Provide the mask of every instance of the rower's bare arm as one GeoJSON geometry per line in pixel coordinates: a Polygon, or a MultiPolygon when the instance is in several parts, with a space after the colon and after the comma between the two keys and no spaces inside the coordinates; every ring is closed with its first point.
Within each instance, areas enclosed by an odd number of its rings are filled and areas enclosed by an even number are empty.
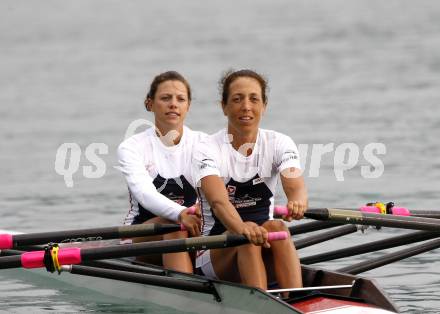
{"type": "Polygon", "coordinates": [[[258,245],[264,245],[266,248],[270,246],[267,240],[268,236],[266,229],[255,224],[251,224],[243,222],[239,214],[229,200],[227,192],[223,181],[217,175],[210,175],[201,179],[201,186],[206,198],[213,210],[217,218],[221,221],[228,231],[233,233],[245,235],[251,243],[258,245]]]}
{"type": "Polygon", "coordinates": [[[283,170],[280,177],[284,191],[288,200],[287,206],[289,213],[284,219],[290,221],[293,219],[300,219],[303,217],[304,213],[308,206],[307,190],[305,185],[303,175],[302,177],[300,173],[300,169],[295,168],[291,167],[283,170]]]}
{"type": "Polygon", "coordinates": [[[228,195],[223,181],[219,177],[214,175],[210,175],[205,177],[201,179],[201,187],[206,197],[216,216],[224,225],[228,230],[234,233],[240,233],[241,229],[240,228],[243,222],[241,218],[238,213],[228,199],[228,195]]]}

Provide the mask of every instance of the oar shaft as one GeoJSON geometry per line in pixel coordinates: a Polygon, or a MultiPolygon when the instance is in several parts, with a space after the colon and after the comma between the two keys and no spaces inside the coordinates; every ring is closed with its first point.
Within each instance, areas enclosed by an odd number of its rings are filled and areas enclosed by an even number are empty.
{"type": "Polygon", "coordinates": [[[210,248],[220,248],[247,243],[247,239],[243,236],[229,235],[219,235],[206,238],[202,237],[181,239],[137,243],[130,245],[113,246],[97,248],[86,248],[81,250],[81,256],[83,261],[111,258],[117,258],[129,256],[135,256],[159,253],[172,253],[186,251],[192,251],[210,248]]]}
{"type": "Polygon", "coordinates": [[[323,208],[309,208],[305,213],[305,217],[320,220],[326,220],[344,223],[347,224],[352,224],[369,225],[410,229],[432,231],[440,231],[440,221],[436,219],[419,217],[386,215],[339,209],[323,208]]]}
{"type": "Polygon", "coordinates": [[[121,238],[126,238],[155,235],[181,230],[181,226],[177,224],[140,224],[138,225],[132,225],[112,227],[96,228],[72,230],[48,232],[10,235],[0,235],[0,249],[9,249],[27,245],[32,245],[45,244],[49,242],[63,243],[70,242],[78,242],[102,240],[121,238]]]}
{"type": "Polygon", "coordinates": [[[414,243],[431,239],[440,236],[440,233],[425,231],[418,231],[393,237],[353,246],[309,256],[300,258],[301,264],[309,264],[320,263],[332,260],[368,253],[414,243]]]}
{"type": "Polygon", "coordinates": [[[340,272],[352,274],[357,274],[377,268],[409,257],[413,256],[436,249],[440,247],[440,239],[435,239],[419,245],[408,248],[403,249],[396,252],[390,253],[375,259],[371,259],[357,264],[345,267],[337,270],[340,272]]]}
{"type": "Polygon", "coordinates": [[[295,235],[312,232],[325,229],[332,228],[334,227],[344,225],[341,223],[329,221],[314,221],[310,222],[298,224],[297,224],[287,227],[291,235],[295,235]]]}
{"type": "Polygon", "coordinates": [[[21,259],[21,255],[12,255],[14,256],[9,256],[1,257],[0,260],[0,269],[17,268],[22,267],[21,259]]]}
{"type": "Polygon", "coordinates": [[[411,216],[417,217],[421,217],[432,218],[440,219],[440,210],[424,210],[418,209],[420,210],[411,210],[411,216]]]}
{"type": "Polygon", "coordinates": [[[339,227],[332,230],[315,235],[302,239],[294,241],[295,247],[297,250],[330,240],[339,237],[356,232],[357,230],[357,226],[351,225],[346,225],[339,227]]]}

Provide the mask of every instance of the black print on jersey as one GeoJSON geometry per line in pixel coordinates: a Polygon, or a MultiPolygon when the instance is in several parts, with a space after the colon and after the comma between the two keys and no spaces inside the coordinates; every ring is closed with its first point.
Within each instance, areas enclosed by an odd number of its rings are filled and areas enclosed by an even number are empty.
{"type": "Polygon", "coordinates": [[[283,155],[282,159],[282,163],[283,163],[289,160],[294,159],[298,159],[297,153],[293,151],[286,151],[283,155]]]}
{"type": "MultiPolygon", "coordinates": [[[[161,194],[165,196],[169,199],[185,207],[189,207],[195,204],[197,199],[197,195],[195,190],[182,174],[181,177],[165,179],[159,175],[154,179],[153,183],[156,188],[161,194]]],[[[133,224],[138,224],[157,216],[152,213],[143,207],[139,204],[139,215],[134,218],[133,224]]]]}
{"type": "Polygon", "coordinates": [[[215,168],[214,164],[213,166],[214,161],[211,159],[204,159],[201,161],[200,170],[206,169],[204,168],[208,167],[215,168]]]}
{"type": "Polygon", "coordinates": [[[227,188],[227,190],[229,197],[234,196],[236,191],[236,187],[234,186],[228,185],[227,188]]]}
{"type": "MultiPolygon", "coordinates": [[[[264,180],[257,175],[251,179],[245,182],[237,182],[231,178],[229,182],[226,185],[228,192],[230,201],[238,211],[243,221],[252,221],[260,225],[269,219],[269,209],[271,204],[270,200],[273,194],[264,182],[264,180]],[[257,184],[253,182],[258,182],[257,184]]],[[[210,235],[222,234],[226,230],[213,212],[213,215],[215,222],[213,227],[210,232],[210,235]]]]}

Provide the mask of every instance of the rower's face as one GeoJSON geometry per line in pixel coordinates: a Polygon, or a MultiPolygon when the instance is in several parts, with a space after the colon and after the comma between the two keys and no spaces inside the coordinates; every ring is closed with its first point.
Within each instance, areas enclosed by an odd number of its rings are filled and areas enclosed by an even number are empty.
{"type": "Polygon", "coordinates": [[[190,103],[188,96],[188,91],[186,87],[182,82],[174,80],[170,80],[161,83],[158,87],[154,98],[148,102],[147,107],[154,113],[155,117],[156,125],[162,125],[173,128],[182,126],[187,113],[189,109],[190,103]]]}
{"type": "Polygon", "coordinates": [[[263,100],[262,93],[262,87],[256,79],[247,77],[240,77],[232,82],[229,87],[229,95],[226,104],[222,104],[224,114],[227,116],[229,126],[239,131],[248,131],[258,129],[261,118],[265,110],[266,106],[263,100]]]}

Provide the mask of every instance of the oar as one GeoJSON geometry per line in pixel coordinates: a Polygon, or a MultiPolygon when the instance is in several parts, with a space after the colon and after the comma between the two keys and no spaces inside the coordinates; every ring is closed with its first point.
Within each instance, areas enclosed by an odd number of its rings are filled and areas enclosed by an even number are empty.
{"type": "Polygon", "coordinates": [[[346,210],[325,208],[319,208],[317,209],[308,209],[305,214],[306,217],[318,220],[327,220],[346,223],[344,224],[353,224],[368,225],[399,228],[432,231],[440,231],[440,222],[438,219],[430,218],[407,216],[401,216],[387,215],[346,210]]]}
{"type": "MultiPolygon", "coordinates": [[[[223,234],[223,235],[189,238],[172,240],[156,241],[141,243],[103,247],[89,248],[78,248],[74,247],[68,248],[60,248],[57,254],[59,265],[79,264],[83,262],[102,259],[127,257],[158,253],[170,253],[211,249],[238,246],[249,242],[245,236],[241,235],[223,234]]],[[[20,255],[0,257],[0,269],[9,268],[17,268],[21,267],[28,268],[38,268],[47,266],[44,263],[45,251],[32,251],[20,255]]],[[[278,240],[283,240],[288,238],[288,232],[280,231],[282,232],[269,232],[269,241],[278,240]]]]}
{"type": "Polygon", "coordinates": [[[311,222],[303,223],[290,226],[288,228],[291,235],[295,235],[307,233],[325,229],[332,228],[334,227],[343,225],[342,223],[327,221],[313,221],[311,222]]]}
{"type": "Polygon", "coordinates": [[[351,274],[357,274],[380,267],[394,262],[429,251],[436,249],[440,247],[440,239],[435,239],[430,241],[411,247],[391,253],[385,255],[374,259],[369,259],[365,261],[339,269],[336,271],[351,274]]]}
{"type": "Polygon", "coordinates": [[[371,205],[363,206],[358,209],[346,209],[349,210],[358,210],[362,212],[371,213],[377,213],[388,214],[398,216],[411,216],[416,217],[435,218],[440,219],[440,210],[434,210],[408,209],[404,207],[396,207],[394,206],[389,208],[381,204],[381,206],[371,205]]]}
{"type": "MultiPolygon", "coordinates": [[[[409,216],[418,217],[433,218],[440,219],[440,210],[433,210],[411,209],[411,210],[404,207],[396,207],[394,206],[389,208],[385,207],[382,203],[382,209],[380,206],[372,205],[363,206],[359,208],[337,208],[342,210],[357,211],[368,213],[386,214],[398,216],[409,216]]],[[[285,206],[275,206],[274,212],[275,216],[280,216],[285,215],[289,212],[285,206]]]]}
{"type": "Polygon", "coordinates": [[[79,242],[112,239],[137,237],[163,234],[171,232],[183,230],[182,226],[178,224],[160,224],[155,223],[151,224],[145,224],[98,228],[82,229],[48,232],[21,234],[0,234],[0,249],[10,249],[28,245],[34,245],[45,244],[49,242],[63,243],[70,242],[79,242]]]}
{"type": "MultiPolygon", "coordinates": [[[[347,224],[369,225],[378,226],[420,230],[433,231],[440,231],[440,222],[438,219],[430,218],[407,216],[401,216],[387,215],[340,209],[326,208],[308,208],[304,214],[305,217],[322,221],[329,221],[347,224]]],[[[280,214],[281,209],[275,207],[275,213],[280,214]]]]}
{"type": "Polygon", "coordinates": [[[439,237],[440,233],[427,231],[417,231],[409,233],[375,241],[335,250],[304,257],[300,258],[301,264],[313,264],[348,257],[368,253],[391,248],[428,240],[434,238],[439,237]]]}
{"type": "Polygon", "coordinates": [[[358,230],[357,226],[353,225],[343,225],[343,226],[324,232],[304,238],[299,240],[295,240],[294,243],[295,247],[297,250],[311,246],[315,244],[321,243],[332,239],[356,232],[358,230]]]}

